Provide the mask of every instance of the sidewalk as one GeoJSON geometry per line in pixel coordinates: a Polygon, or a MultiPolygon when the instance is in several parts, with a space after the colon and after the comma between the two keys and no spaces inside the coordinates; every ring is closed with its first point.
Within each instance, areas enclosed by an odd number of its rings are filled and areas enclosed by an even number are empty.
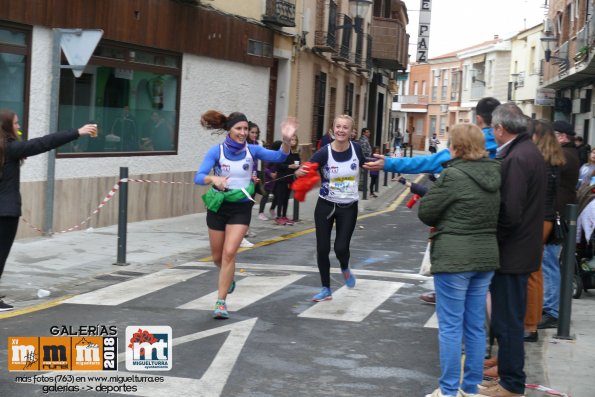
{"type": "MultiPolygon", "coordinates": [[[[7,262],[6,268],[0,283],[0,295],[7,295],[7,301],[15,306],[15,312],[0,313],[0,320],[44,304],[50,305],[57,300],[103,287],[120,279],[124,281],[130,277],[151,273],[210,255],[207,231],[204,212],[180,217],[132,223],[128,225],[127,244],[127,266],[115,266],[117,255],[117,226],[66,233],[52,237],[42,237],[16,241],[7,262]],[[49,290],[51,295],[41,299],[36,296],[39,289],[49,290]]],[[[595,292],[583,293],[582,299],[573,300],[571,332],[577,339],[569,341],[554,339],[557,330],[540,330],[540,342],[525,344],[527,357],[525,366],[528,382],[544,385],[573,397],[590,397],[595,395],[593,377],[595,369],[595,292]]],[[[248,238],[253,244],[313,228],[313,214],[318,191],[315,189],[308,193],[306,200],[299,208],[300,220],[293,226],[280,226],[271,221],[262,221],[257,218],[258,206],[254,206],[250,232],[256,236],[248,238]]],[[[373,212],[384,208],[403,192],[403,186],[397,182],[391,182],[388,174],[388,186],[383,186],[384,175],[381,171],[378,198],[359,201],[360,214],[373,212]]],[[[541,397],[549,394],[527,389],[527,397],[541,397]]],[[[290,201],[288,215],[293,213],[293,201],[290,201]]]]}

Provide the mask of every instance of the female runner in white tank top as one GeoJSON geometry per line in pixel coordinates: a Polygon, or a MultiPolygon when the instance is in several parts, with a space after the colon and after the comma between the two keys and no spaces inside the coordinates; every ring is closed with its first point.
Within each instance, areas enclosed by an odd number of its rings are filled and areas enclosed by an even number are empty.
{"type": "MultiPolygon", "coordinates": [[[[354,288],[356,280],[349,267],[350,252],[349,248],[351,239],[357,221],[359,195],[358,191],[360,167],[364,164],[365,158],[359,144],[349,140],[354,123],[352,118],[347,115],[341,115],[334,120],[333,127],[335,138],[333,142],[320,148],[311,158],[310,162],[318,163],[321,176],[321,187],[314,214],[316,227],[317,261],[322,283],[322,290],[312,298],[313,301],[332,300],[332,292],[330,288],[330,262],[329,258],[332,228],[336,222],[336,235],[334,247],[335,254],[340,263],[342,272],[347,288],[354,288]]],[[[296,171],[296,176],[303,176],[308,172],[303,167],[296,171]]]]}

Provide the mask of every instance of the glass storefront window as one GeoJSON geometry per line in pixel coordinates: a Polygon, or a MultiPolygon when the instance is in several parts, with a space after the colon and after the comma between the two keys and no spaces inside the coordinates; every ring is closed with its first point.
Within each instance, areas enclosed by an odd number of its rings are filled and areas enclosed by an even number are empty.
{"type": "Polygon", "coordinates": [[[178,57],[129,49],[124,52],[118,51],[109,51],[109,47],[102,46],[103,50],[94,52],[96,56],[101,52],[101,58],[95,56],[80,78],[74,78],[72,71],[65,69],[61,71],[59,122],[60,130],[80,126],[89,122],[98,123],[99,134],[97,138],[83,137],[58,149],[59,157],[136,155],[157,154],[175,154],[177,150],[177,139],[179,70],[169,67],[160,68],[155,66],[159,59],[165,60],[170,59],[169,63],[176,66],[180,63],[178,57]],[[120,60],[123,55],[127,57],[121,68],[105,64],[111,62],[104,60],[110,54],[120,60]],[[144,62],[153,66],[143,66],[144,62]]]}
{"type": "Polygon", "coordinates": [[[15,112],[21,120],[21,125],[24,131],[27,123],[25,111],[25,99],[26,95],[25,91],[27,72],[27,44],[28,32],[21,31],[7,27],[0,27],[0,108],[5,109],[9,109],[15,112]]]}

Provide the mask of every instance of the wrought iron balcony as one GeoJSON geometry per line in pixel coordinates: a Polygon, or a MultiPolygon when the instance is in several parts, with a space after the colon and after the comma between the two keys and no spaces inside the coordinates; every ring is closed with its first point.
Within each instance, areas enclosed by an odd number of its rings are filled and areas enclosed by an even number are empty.
{"type": "Polygon", "coordinates": [[[320,31],[316,31],[315,33],[313,50],[321,52],[332,52],[330,53],[336,52],[337,41],[334,32],[320,31]]]}
{"type": "Polygon", "coordinates": [[[282,27],[295,27],[295,0],[266,0],[266,14],[262,16],[262,21],[266,23],[276,25],[282,27]]]}
{"type": "Polygon", "coordinates": [[[343,45],[339,46],[338,51],[334,53],[330,58],[336,62],[348,62],[349,60],[349,47],[343,45]]]}
{"type": "Polygon", "coordinates": [[[393,98],[393,102],[396,102],[405,105],[428,105],[428,96],[426,95],[395,95],[393,98]]]}
{"type": "Polygon", "coordinates": [[[364,66],[361,52],[352,52],[349,54],[349,58],[347,63],[346,66],[356,68],[358,71],[364,69],[364,66]]]}

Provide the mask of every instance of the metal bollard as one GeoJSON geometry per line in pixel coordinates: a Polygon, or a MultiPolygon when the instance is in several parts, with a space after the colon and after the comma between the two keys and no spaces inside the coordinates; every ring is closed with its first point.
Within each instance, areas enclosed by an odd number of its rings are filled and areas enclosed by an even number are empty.
{"type": "Polygon", "coordinates": [[[127,216],[128,194],[128,167],[120,167],[120,180],[126,180],[121,182],[120,181],[119,196],[118,230],[117,257],[117,262],[113,265],[124,266],[129,265],[126,261],[127,226],[127,216]]]}
{"type": "Polygon", "coordinates": [[[363,172],[363,200],[366,200],[367,198],[368,190],[367,192],[368,186],[368,171],[364,169],[363,172]]]}
{"type": "Polygon", "coordinates": [[[564,243],[563,249],[564,253],[561,271],[560,300],[559,305],[559,312],[557,334],[554,338],[561,339],[575,339],[570,334],[570,323],[571,317],[573,280],[575,269],[576,233],[577,226],[576,224],[578,212],[578,206],[575,204],[568,204],[566,207],[566,220],[568,228],[564,243]]]}
{"type": "MultiPolygon", "coordinates": [[[[384,179],[383,186],[388,186],[388,173],[385,171],[383,171],[384,175],[384,179]]],[[[394,177],[394,172],[393,174],[393,179],[394,177]]]]}

